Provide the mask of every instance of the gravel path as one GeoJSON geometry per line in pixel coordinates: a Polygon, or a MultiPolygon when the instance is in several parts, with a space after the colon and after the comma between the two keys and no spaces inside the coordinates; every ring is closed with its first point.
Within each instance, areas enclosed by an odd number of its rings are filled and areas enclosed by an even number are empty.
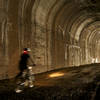
{"type": "Polygon", "coordinates": [[[53,71],[48,72],[41,74],[35,75],[36,80],[34,84],[35,84],[35,87],[31,88],[27,87],[25,87],[23,92],[19,93],[20,94],[15,93],[14,88],[15,90],[16,85],[14,79],[6,80],[1,80],[0,83],[0,100],[42,100],[40,99],[45,100],[99,100],[100,98],[100,64],[90,64],[92,65],[87,65],[79,67],[66,68],[53,71]]]}

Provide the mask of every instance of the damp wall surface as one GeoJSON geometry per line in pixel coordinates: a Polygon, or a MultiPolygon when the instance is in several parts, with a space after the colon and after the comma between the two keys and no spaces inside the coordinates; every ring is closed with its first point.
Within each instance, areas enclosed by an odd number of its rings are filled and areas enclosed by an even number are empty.
{"type": "Polygon", "coordinates": [[[99,55],[100,47],[100,33],[100,6],[99,8],[100,3],[98,0],[94,3],[88,0],[89,1],[83,0],[85,1],[77,0],[58,0],[60,1],[54,0],[4,0],[0,0],[0,79],[8,78],[12,78],[13,77],[19,72],[18,67],[19,62],[21,53],[23,48],[28,47],[31,49],[31,54],[30,54],[36,65],[33,69],[34,73],[40,73],[61,68],[77,66],[94,63],[99,63],[100,61],[100,53],[99,55]]]}

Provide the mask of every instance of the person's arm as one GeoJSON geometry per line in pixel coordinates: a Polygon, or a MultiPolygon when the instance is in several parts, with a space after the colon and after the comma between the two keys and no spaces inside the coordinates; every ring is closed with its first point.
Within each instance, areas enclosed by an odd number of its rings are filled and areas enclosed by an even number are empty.
{"type": "Polygon", "coordinates": [[[34,67],[36,65],[30,56],[30,59],[33,64],[34,67]]]}
{"type": "Polygon", "coordinates": [[[36,65],[31,56],[30,57],[30,61],[31,65],[35,66],[36,65]]]}

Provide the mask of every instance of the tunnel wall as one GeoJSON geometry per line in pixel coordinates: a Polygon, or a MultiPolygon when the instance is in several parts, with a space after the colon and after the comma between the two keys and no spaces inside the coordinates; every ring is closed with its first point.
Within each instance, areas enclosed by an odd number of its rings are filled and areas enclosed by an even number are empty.
{"type": "Polygon", "coordinates": [[[35,63],[36,63],[36,67],[33,68],[34,73],[40,73],[61,68],[72,67],[79,66],[85,64],[90,64],[92,63],[92,59],[88,57],[96,57],[100,58],[99,53],[94,54],[95,47],[98,52],[100,50],[100,46],[96,44],[99,40],[100,36],[96,34],[100,31],[99,28],[100,28],[99,23],[100,18],[99,17],[98,9],[96,9],[96,13],[92,12],[91,14],[91,9],[87,7],[87,3],[85,6],[85,3],[79,1],[71,0],[0,0],[0,79],[9,78],[11,78],[15,76],[18,72],[18,66],[20,58],[21,53],[23,48],[28,47],[32,50],[31,52],[31,56],[35,63]]]}

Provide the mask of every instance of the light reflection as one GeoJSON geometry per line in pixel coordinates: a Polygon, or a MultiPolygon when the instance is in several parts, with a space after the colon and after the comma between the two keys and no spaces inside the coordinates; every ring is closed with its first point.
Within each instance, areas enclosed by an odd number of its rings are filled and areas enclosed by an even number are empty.
{"type": "Polygon", "coordinates": [[[50,78],[59,77],[63,76],[65,74],[61,72],[55,72],[57,73],[53,73],[49,75],[50,78]]]}

